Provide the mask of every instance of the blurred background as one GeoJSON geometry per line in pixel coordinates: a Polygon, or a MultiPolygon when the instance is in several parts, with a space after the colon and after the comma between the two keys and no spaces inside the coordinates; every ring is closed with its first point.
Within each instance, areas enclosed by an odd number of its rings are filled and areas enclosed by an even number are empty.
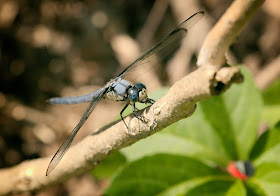
{"type": "MultiPolygon", "coordinates": [[[[87,104],[56,106],[46,103],[47,99],[56,96],[76,96],[92,92],[102,86],[140,56],[144,52],[152,47],[175,28],[179,24],[196,12],[202,10],[206,13],[204,18],[192,28],[182,46],[165,64],[161,65],[156,73],[152,71],[146,74],[141,82],[147,85],[148,91],[152,92],[164,86],[171,86],[175,82],[195,69],[197,55],[205,37],[212,27],[227,9],[233,1],[203,0],[153,0],[110,0],[106,1],[96,0],[83,0],[79,1],[69,0],[58,1],[44,0],[29,1],[25,0],[0,0],[0,155],[0,168],[15,166],[25,160],[53,155],[61,144],[78,122],[87,104]]],[[[279,80],[280,70],[280,15],[279,10],[280,4],[279,0],[267,0],[252,18],[228,52],[227,57],[230,64],[245,64],[252,73],[259,88],[264,91],[272,84],[279,80]]],[[[91,195],[100,195],[108,183],[104,181],[98,181],[86,174],[72,179],[64,184],[39,193],[37,195],[57,195],[61,194],[76,195],[83,190],[91,195]]],[[[103,100],[95,110],[75,139],[74,144],[98,128],[116,119],[124,104],[103,100]]]]}

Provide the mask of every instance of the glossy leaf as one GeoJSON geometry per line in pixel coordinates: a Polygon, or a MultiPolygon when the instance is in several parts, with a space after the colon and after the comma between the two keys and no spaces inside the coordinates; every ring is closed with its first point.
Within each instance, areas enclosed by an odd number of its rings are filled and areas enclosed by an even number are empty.
{"type": "Polygon", "coordinates": [[[184,195],[187,196],[199,196],[203,195],[212,196],[224,196],[227,191],[231,187],[233,182],[229,180],[213,180],[195,188],[184,195]]]}
{"type": "Polygon", "coordinates": [[[134,144],[128,148],[121,149],[121,151],[126,157],[130,161],[138,159],[144,156],[151,155],[159,153],[165,153],[183,155],[188,155],[194,157],[199,157],[200,160],[211,165],[216,165],[216,162],[208,160],[218,160],[223,161],[223,157],[219,155],[219,153],[208,148],[199,143],[197,143],[193,140],[172,134],[163,133],[159,133],[142,140],[134,144]]]}
{"type": "Polygon", "coordinates": [[[280,152],[280,141],[279,143],[280,135],[280,128],[279,123],[278,125],[273,128],[273,129],[266,132],[260,137],[255,146],[252,152],[252,156],[254,157],[258,157],[254,160],[254,165],[259,166],[260,164],[267,163],[275,163],[280,164],[280,156],[278,156],[280,152]]]}
{"type": "Polygon", "coordinates": [[[226,196],[244,196],[248,195],[246,193],[246,189],[243,184],[241,180],[236,180],[236,182],[232,185],[228,191],[227,190],[226,196]]]}
{"type": "Polygon", "coordinates": [[[265,105],[262,112],[262,120],[270,126],[272,127],[273,126],[278,122],[280,121],[280,105],[265,105]]]}
{"type": "Polygon", "coordinates": [[[266,151],[279,144],[280,138],[280,125],[279,127],[275,127],[272,129],[263,133],[258,139],[253,148],[250,155],[250,159],[252,160],[256,158],[266,151]]]}
{"type": "Polygon", "coordinates": [[[253,187],[253,188],[255,192],[257,189],[258,194],[256,195],[264,195],[275,196],[279,195],[280,189],[280,164],[278,163],[264,163],[256,167],[256,173],[254,177],[247,183],[249,189],[253,187]]]}
{"type": "Polygon", "coordinates": [[[280,164],[280,156],[278,156],[280,153],[280,144],[279,144],[275,146],[264,153],[259,158],[254,161],[255,165],[257,165],[257,166],[263,163],[275,162],[276,163],[280,164]]]}
{"type": "Polygon", "coordinates": [[[268,196],[260,185],[257,181],[250,181],[246,183],[247,195],[250,196],[268,196]]]}
{"type": "Polygon", "coordinates": [[[113,180],[111,185],[107,191],[106,191],[105,195],[153,195],[158,194],[171,187],[194,178],[213,176],[218,175],[216,176],[225,175],[220,171],[212,168],[196,160],[183,156],[163,154],[157,154],[159,155],[148,156],[136,161],[132,162],[125,167],[113,180]]]}
{"type": "Polygon", "coordinates": [[[280,105],[280,79],[279,79],[276,81],[266,89],[264,91],[262,94],[263,94],[263,97],[265,105],[280,105]]]}
{"type": "Polygon", "coordinates": [[[100,179],[106,179],[110,177],[121,167],[126,163],[126,158],[119,152],[115,152],[109,156],[98,165],[95,169],[91,171],[91,173],[95,178],[100,179]]]}
{"type": "Polygon", "coordinates": [[[262,176],[264,176],[268,173],[273,172],[275,170],[280,170],[280,165],[276,163],[263,163],[256,167],[256,169],[255,173],[254,178],[262,178],[262,176]]]}

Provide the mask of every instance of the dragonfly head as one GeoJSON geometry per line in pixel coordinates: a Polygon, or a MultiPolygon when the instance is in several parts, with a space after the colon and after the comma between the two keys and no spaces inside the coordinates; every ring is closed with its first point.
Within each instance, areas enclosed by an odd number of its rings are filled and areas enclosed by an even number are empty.
{"type": "Polygon", "coordinates": [[[129,89],[129,100],[132,102],[139,102],[143,103],[146,102],[147,98],[147,93],[145,85],[141,83],[136,83],[133,87],[129,89]]]}

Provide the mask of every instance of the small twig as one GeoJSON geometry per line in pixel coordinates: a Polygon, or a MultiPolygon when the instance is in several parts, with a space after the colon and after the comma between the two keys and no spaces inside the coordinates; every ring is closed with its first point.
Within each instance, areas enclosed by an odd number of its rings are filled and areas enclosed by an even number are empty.
{"type": "MultiPolygon", "coordinates": [[[[205,37],[210,30],[211,27],[207,21],[207,17],[206,16],[188,32],[188,36],[184,40],[181,47],[179,49],[175,54],[173,58],[168,62],[167,67],[167,72],[170,84],[172,84],[189,73],[191,71],[190,66],[191,68],[191,60],[193,55],[198,53],[201,46],[205,37]]],[[[178,24],[179,24],[192,14],[191,13],[196,11],[200,11],[201,9],[197,0],[187,0],[189,1],[181,0],[172,0],[169,4],[178,24]]]]}
{"type": "Polygon", "coordinates": [[[142,48],[146,48],[149,46],[147,45],[151,43],[152,38],[161,22],[168,7],[168,0],[156,0],[151,10],[145,23],[140,31],[137,36],[137,39],[139,43],[141,43],[142,48]]]}
{"type": "Polygon", "coordinates": [[[49,127],[53,130],[66,130],[66,128],[65,123],[52,123],[55,121],[55,117],[45,112],[40,111],[22,104],[20,102],[16,101],[10,101],[10,99],[7,100],[9,100],[2,109],[3,112],[9,116],[10,116],[16,120],[24,120],[31,123],[35,125],[45,125],[49,127]]]}
{"type": "Polygon", "coordinates": [[[265,1],[263,0],[235,0],[232,4],[227,10],[220,20],[218,22],[209,33],[206,38],[201,49],[198,59],[197,65],[199,66],[206,65],[210,65],[214,66],[218,68],[222,66],[225,62],[225,53],[228,49],[231,43],[233,42],[244,26],[249,20],[258,7],[265,1]]]}
{"type": "Polygon", "coordinates": [[[259,72],[255,78],[255,81],[258,87],[262,90],[263,90],[271,84],[278,78],[279,78],[280,74],[280,57],[275,58],[272,62],[265,66],[265,68],[259,72]]]}

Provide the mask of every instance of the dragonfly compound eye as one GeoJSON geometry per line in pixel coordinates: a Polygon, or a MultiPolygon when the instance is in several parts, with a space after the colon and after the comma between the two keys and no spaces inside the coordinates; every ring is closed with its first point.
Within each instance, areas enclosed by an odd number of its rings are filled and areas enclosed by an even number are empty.
{"type": "Polygon", "coordinates": [[[129,91],[129,97],[130,101],[135,102],[139,101],[138,100],[138,90],[135,88],[131,88],[129,91]]]}
{"type": "Polygon", "coordinates": [[[139,91],[143,89],[146,89],[146,86],[144,84],[140,83],[135,83],[134,86],[137,90],[138,88],[138,92],[139,91]]]}

